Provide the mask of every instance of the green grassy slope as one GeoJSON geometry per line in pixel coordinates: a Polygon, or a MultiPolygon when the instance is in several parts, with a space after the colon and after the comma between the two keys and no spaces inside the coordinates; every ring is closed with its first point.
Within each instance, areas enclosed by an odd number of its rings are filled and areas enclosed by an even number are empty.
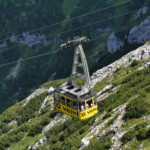
{"type": "MultiPolygon", "coordinates": [[[[45,92],[40,95],[33,98],[27,103],[25,107],[21,107],[25,102],[25,100],[19,102],[6,110],[0,117],[0,149],[7,149],[8,147],[12,150],[16,150],[18,149],[23,150],[28,148],[32,144],[34,144],[45,135],[48,141],[42,146],[37,149],[40,150],[48,150],[61,149],[65,150],[70,149],[77,150],[81,144],[81,139],[86,136],[89,132],[94,123],[96,118],[103,114],[102,118],[98,120],[94,126],[98,125],[109,119],[105,126],[102,130],[109,128],[120,114],[112,115],[116,112],[111,111],[115,108],[122,105],[127,104],[126,110],[121,130],[127,131],[121,139],[122,144],[119,148],[130,149],[137,149],[143,142],[145,150],[149,148],[150,142],[150,128],[146,126],[150,124],[149,116],[150,110],[150,68],[146,68],[142,70],[136,71],[139,67],[143,66],[143,62],[134,63],[134,65],[116,70],[112,76],[106,78],[102,81],[97,83],[93,89],[93,90],[97,92],[103,89],[106,85],[111,84],[118,89],[115,93],[108,92],[112,95],[110,95],[102,101],[98,102],[99,113],[95,116],[85,121],[81,122],[74,119],[69,118],[65,121],[54,126],[43,135],[41,135],[42,130],[48,123],[53,121],[54,117],[57,112],[48,104],[42,111],[42,115],[39,115],[38,111],[44,98],[47,97],[47,93],[45,92]],[[9,125],[7,124],[14,120],[18,122],[17,127],[15,124],[9,125]],[[143,117],[145,117],[147,121],[143,122],[143,117]],[[135,125],[135,128],[129,128],[135,125]]],[[[112,144],[110,139],[115,135],[111,134],[106,137],[100,141],[95,136],[91,139],[88,147],[82,148],[86,150],[95,149],[109,149],[112,144]]],[[[66,79],[62,80],[50,81],[40,86],[40,88],[45,87],[58,86],[67,80],[66,79]]],[[[61,115],[58,119],[63,118],[61,115]]],[[[52,100],[50,97],[50,101],[52,100]]]]}

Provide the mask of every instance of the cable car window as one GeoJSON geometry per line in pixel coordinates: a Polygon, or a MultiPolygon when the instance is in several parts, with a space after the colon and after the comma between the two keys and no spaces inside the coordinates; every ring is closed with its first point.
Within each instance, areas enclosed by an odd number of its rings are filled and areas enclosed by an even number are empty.
{"type": "Polygon", "coordinates": [[[67,99],[67,106],[70,107],[70,99],[67,99]]]}
{"type": "Polygon", "coordinates": [[[97,105],[97,98],[95,96],[94,101],[94,105],[97,105]]]}
{"type": "Polygon", "coordinates": [[[76,101],[72,101],[72,108],[77,110],[77,102],[76,101]]]}
{"type": "Polygon", "coordinates": [[[86,107],[87,109],[92,107],[93,106],[92,99],[87,101],[86,102],[86,107]]]}
{"type": "Polygon", "coordinates": [[[55,99],[56,101],[60,101],[60,97],[58,93],[57,95],[55,92],[55,99]]]}
{"type": "Polygon", "coordinates": [[[85,102],[81,102],[80,101],[79,106],[80,111],[84,111],[85,109],[85,102]]]}
{"type": "Polygon", "coordinates": [[[65,97],[61,96],[61,101],[64,106],[65,104],[65,97]]]}

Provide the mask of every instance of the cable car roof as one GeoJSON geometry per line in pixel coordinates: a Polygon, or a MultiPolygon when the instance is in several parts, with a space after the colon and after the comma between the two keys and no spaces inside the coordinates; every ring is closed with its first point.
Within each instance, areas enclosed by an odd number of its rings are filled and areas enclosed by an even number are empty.
{"type": "Polygon", "coordinates": [[[79,97],[76,95],[75,95],[68,91],[63,90],[62,88],[57,88],[56,87],[55,92],[60,93],[60,94],[70,98],[77,101],[83,101],[89,99],[94,96],[96,96],[96,93],[92,91],[90,91],[90,92],[79,97]]]}

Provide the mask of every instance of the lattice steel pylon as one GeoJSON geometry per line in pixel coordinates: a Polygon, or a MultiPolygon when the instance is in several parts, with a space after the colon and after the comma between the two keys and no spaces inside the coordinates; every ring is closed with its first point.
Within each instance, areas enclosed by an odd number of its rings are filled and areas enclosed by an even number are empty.
{"type": "Polygon", "coordinates": [[[63,90],[66,91],[70,92],[70,93],[79,97],[88,93],[91,91],[91,84],[89,72],[88,66],[86,58],[82,45],[82,43],[89,41],[89,39],[85,37],[79,38],[81,37],[76,37],[72,40],[69,40],[68,42],[61,45],[60,48],[61,49],[75,47],[74,58],[73,62],[72,71],[71,75],[67,83],[65,83],[62,87],[63,90]],[[79,86],[75,84],[74,83],[75,78],[81,78],[85,80],[85,85],[82,87],[79,86]],[[78,71],[78,67],[83,69],[83,74],[79,73],[78,71]]]}

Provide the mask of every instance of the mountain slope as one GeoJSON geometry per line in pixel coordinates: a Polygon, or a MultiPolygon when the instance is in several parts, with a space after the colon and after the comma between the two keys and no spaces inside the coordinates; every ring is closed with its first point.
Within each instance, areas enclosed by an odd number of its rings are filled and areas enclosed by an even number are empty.
{"type": "Polygon", "coordinates": [[[78,1],[68,0],[57,0],[51,1],[47,0],[43,2],[42,0],[37,1],[33,0],[24,1],[22,0],[9,0],[7,1],[0,1],[0,12],[1,14],[0,19],[2,20],[0,23],[1,30],[0,39],[9,39],[0,41],[0,64],[2,64],[13,61],[18,61],[18,63],[3,67],[0,68],[0,91],[0,113],[4,111],[9,106],[23,99],[42,83],[50,80],[64,78],[69,76],[72,65],[73,50],[68,50],[61,52],[55,53],[28,61],[20,61],[24,58],[56,50],[61,43],[66,42],[68,37],[73,37],[77,35],[81,36],[84,35],[92,39],[96,39],[84,46],[91,73],[95,72],[96,70],[105,66],[111,63],[135,48],[141,45],[145,42],[150,39],[150,35],[149,33],[150,29],[149,25],[150,21],[148,17],[150,13],[149,5],[150,5],[149,0],[133,0],[126,3],[121,3],[125,0],[117,0],[113,1],[107,0],[106,1],[100,0],[82,0],[78,1]],[[83,16],[80,18],[68,21],[65,19],[67,19],[98,10],[108,7],[111,7],[91,14],[83,16]],[[62,21],[65,21],[57,25],[47,28],[43,28],[40,30],[36,30],[36,29],[62,21]],[[121,32],[114,33],[115,30],[119,30],[121,32]],[[82,26],[88,26],[83,28],[78,28],[82,26]],[[37,32],[30,32],[35,29],[37,32]],[[8,49],[11,47],[15,47],[12,49],[8,49]],[[118,5],[119,3],[123,4],[118,5]]]}
{"type": "Polygon", "coordinates": [[[42,85],[24,100],[12,106],[0,115],[0,149],[20,150],[27,149],[39,149],[43,150],[48,149],[101,149],[108,149],[115,150],[120,148],[125,149],[149,149],[150,141],[150,115],[150,75],[149,77],[150,69],[150,44],[146,43],[145,45],[131,52],[124,56],[119,60],[99,70],[92,75],[92,80],[93,90],[97,92],[98,105],[99,109],[99,113],[95,116],[85,121],[81,122],[67,116],[59,113],[54,110],[52,95],[47,95],[47,90],[50,94],[53,89],[49,87],[57,87],[63,83],[68,79],[50,81],[42,85]],[[145,54],[149,54],[146,58],[145,54]]]}

